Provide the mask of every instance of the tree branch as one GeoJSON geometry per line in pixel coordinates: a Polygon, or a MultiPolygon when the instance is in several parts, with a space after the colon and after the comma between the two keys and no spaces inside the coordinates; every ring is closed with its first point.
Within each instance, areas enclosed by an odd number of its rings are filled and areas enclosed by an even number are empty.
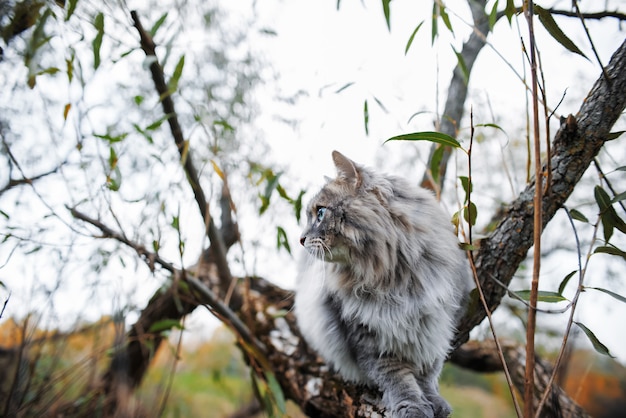
{"type": "MultiPolygon", "coordinates": [[[[438,130],[443,133],[456,138],[461,120],[463,116],[465,103],[468,92],[468,82],[460,64],[456,65],[449,86],[445,106],[438,130]]],[[[464,43],[461,54],[466,67],[467,74],[470,74],[478,55],[484,46],[489,29],[489,19],[485,12],[486,0],[469,0],[469,4],[474,22],[474,29],[468,40],[464,43]]],[[[439,184],[433,184],[431,173],[425,173],[421,182],[421,186],[438,192],[442,186],[452,151],[450,147],[445,147],[439,166],[439,184]]],[[[438,145],[434,143],[430,151],[429,161],[431,160],[438,145]]]]}
{"type": "MultiPolygon", "coordinates": [[[[219,274],[222,293],[226,293],[232,282],[232,277],[226,256],[227,249],[223,239],[210,215],[209,206],[204,192],[200,184],[198,172],[194,165],[192,152],[189,148],[182,131],[171,95],[173,93],[167,85],[163,71],[156,55],[156,46],[150,34],[144,30],[136,11],[131,11],[131,17],[140,36],[141,47],[147,56],[153,58],[149,68],[151,72],[154,84],[161,100],[164,114],[168,116],[168,122],[170,130],[181,156],[181,160],[189,183],[192,189],[202,217],[207,228],[207,234],[211,243],[211,248],[219,274]]],[[[238,295],[233,295],[233,299],[239,299],[238,295]]]]}
{"type": "MultiPolygon", "coordinates": [[[[543,196],[543,227],[547,224],[566,201],[583,174],[610,136],[610,130],[626,106],[626,40],[616,51],[606,69],[609,79],[602,76],[597,80],[575,117],[568,118],[569,122],[563,123],[557,133],[553,142],[551,160],[552,175],[547,194],[543,196]]],[[[509,207],[498,225],[490,236],[481,241],[475,260],[482,286],[492,311],[496,309],[505,293],[506,289],[496,283],[496,279],[507,286],[533,243],[533,213],[532,206],[535,184],[533,180],[509,207]]],[[[485,318],[485,310],[477,309],[466,315],[459,325],[455,345],[458,346],[468,340],[469,332],[485,318]]],[[[546,168],[544,164],[544,176],[546,168]]]]}

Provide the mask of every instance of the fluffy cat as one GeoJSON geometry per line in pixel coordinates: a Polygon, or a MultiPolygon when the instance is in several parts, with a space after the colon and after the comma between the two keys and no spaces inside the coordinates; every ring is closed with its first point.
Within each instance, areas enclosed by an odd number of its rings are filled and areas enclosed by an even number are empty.
{"type": "Polygon", "coordinates": [[[383,393],[383,404],[392,417],[432,418],[447,417],[451,411],[449,404],[439,395],[438,378],[455,330],[455,324],[470,288],[470,276],[465,255],[459,248],[449,220],[429,191],[410,185],[402,178],[380,175],[355,163],[335,150],[332,157],[338,173],[336,179],[330,180],[312,200],[307,210],[308,222],[300,240],[307,254],[300,267],[296,292],[295,311],[301,331],[310,345],[346,379],[379,388],[383,393]]]}

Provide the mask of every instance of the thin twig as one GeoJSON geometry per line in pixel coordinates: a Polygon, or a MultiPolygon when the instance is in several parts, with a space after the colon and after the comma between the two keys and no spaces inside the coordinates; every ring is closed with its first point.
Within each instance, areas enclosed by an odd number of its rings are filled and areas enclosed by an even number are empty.
{"type": "Polygon", "coordinates": [[[175,275],[179,273],[178,269],[174,265],[163,259],[156,253],[151,252],[144,246],[138,243],[131,241],[122,234],[115,231],[100,221],[92,218],[74,208],[68,207],[68,209],[74,218],[84,221],[98,228],[103,233],[102,238],[112,238],[126,245],[134,250],[148,265],[153,272],[154,270],[154,262],[158,263],[164,269],[175,275]]]}
{"type": "Polygon", "coordinates": [[[585,22],[585,16],[581,12],[577,0],[573,0],[572,3],[575,7],[576,13],[579,18],[582,25],[585,33],[588,39],[592,50],[601,68],[603,75],[608,84],[610,83],[610,79],[606,70],[600,58],[585,22]]]}
{"type": "Polygon", "coordinates": [[[588,264],[591,257],[592,251],[597,235],[598,228],[600,221],[598,220],[595,225],[591,243],[590,244],[584,268],[581,261],[581,247],[576,228],[572,217],[568,209],[564,208],[573,231],[577,247],[579,275],[579,281],[577,289],[571,304],[571,310],[559,353],[555,362],[552,373],[548,381],[537,408],[535,418],[540,418],[542,409],[548,397],[551,392],[551,388],[554,381],[559,370],[560,365],[565,353],[568,340],[573,322],[574,315],[579,297],[583,290],[583,283],[588,264]]]}
{"type": "Polygon", "coordinates": [[[478,276],[471,249],[472,243],[472,224],[471,205],[472,173],[471,156],[473,144],[474,131],[473,116],[473,110],[470,110],[470,140],[467,152],[468,158],[468,175],[467,198],[467,204],[469,217],[468,228],[468,236],[470,248],[466,251],[469,259],[473,278],[476,285],[480,300],[486,313],[494,341],[496,345],[497,351],[508,385],[514,405],[518,418],[522,417],[521,409],[515,395],[514,384],[499,341],[496,332],[489,307],[486,301],[478,276]]]}
{"type": "Polygon", "coordinates": [[[530,418],[534,416],[534,406],[533,401],[535,388],[534,383],[535,353],[536,308],[538,299],[538,286],[541,262],[541,237],[543,216],[542,211],[542,174],[540,140],[539,123],[539,114],[537,68],[537,56],[534,31],[534,6],[532,1],[524,1],[524,12],[527,20],[529,33],[531,75],[533,112],[533,133],[535,173],[535,189],[533,206],[534,210],[533,225],[533,242],[534,246],[533,257],[533,272],[529,304],[526,339],[526,363],[524,393],[525,418],[530,418]]]}

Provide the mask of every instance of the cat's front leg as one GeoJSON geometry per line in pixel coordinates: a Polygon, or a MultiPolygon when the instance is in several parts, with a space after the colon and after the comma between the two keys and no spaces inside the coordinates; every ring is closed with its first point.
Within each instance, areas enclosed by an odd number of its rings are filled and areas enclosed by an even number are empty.
{"type": "Polygon", "coordinates": [[[438,418],[432,404],[426,397],[415,376],[414,367],[409,363],[397,358],[386,356],[360,349],[357,360],[360,366],[367,376],[383,393],[383,403],[392,418],[438,418]]]}

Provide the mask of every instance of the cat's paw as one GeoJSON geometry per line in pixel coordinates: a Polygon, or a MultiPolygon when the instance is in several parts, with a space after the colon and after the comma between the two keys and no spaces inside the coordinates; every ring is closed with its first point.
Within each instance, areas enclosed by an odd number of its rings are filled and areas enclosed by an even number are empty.
{"type": "Polygon", "coordinates": [[[429,400],[432,404],[432,406],[434,413],[434,418],[447,418],[451,415],[452,410],[451,406],[443,398],[439,396],[435,398],[429,398],[429,400]]]}
{"type": "Polygon", "coordinates": [[[400,402],[394,409],[392,414],[392,418],[437,418],[434,414],[433,408],[430,403],[424,404],[417,404],[410,402],[400,402]]]}

